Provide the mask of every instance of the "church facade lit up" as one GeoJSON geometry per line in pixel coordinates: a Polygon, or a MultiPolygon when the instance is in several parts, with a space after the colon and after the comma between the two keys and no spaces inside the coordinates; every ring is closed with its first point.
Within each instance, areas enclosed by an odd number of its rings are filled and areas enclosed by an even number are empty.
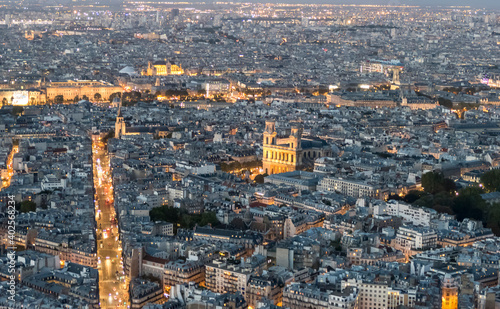
{"type": "Polygon", "coordinates": [[[147,69],[142,71],[141,74],[147,76],[159,76],[176,75],[180,75],[184,74],[184,70],[183,70],[181,65],[180,64],[176,64],[170,61],[164,60],[166,61],[157,61],[153,62],[149,61],[148,63],[148,67],[147,69]]]}
{"type": "Polygon", "coordinates": [[[263,166],[264,172],[270,175],[273,174],[288,172],[301,169],[305,169],[314,165],[314,160],[321,157],[332,156],[332,148],[323,140],[315,138],[302,138],[303,128],[299,125],[292,125],[289,137],[279,137],[277,133],[275,121],[266,121],[265,128],[263,135],[263,166]]]}

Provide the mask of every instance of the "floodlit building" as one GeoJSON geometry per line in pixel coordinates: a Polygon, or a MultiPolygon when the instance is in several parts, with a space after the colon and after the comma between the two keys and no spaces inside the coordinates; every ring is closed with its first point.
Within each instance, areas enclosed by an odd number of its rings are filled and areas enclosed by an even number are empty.
{"type": "Polygon", "coordinates": [[[327,156],[331,156],[332,152],[330,147],[322,140],[318,139],[302,138],[303,128],[297,125],[292,125],[290,137],[284,138],[280,138],[276,131],[275,121],[266,121],[265,130],[263,136],[263,169],[268,174],[274,174],[294,171],[302,168],[306,166],[312,166],[315,159],[327,156]]]}
{"type": "Polygon", "coordinates": [[[157,61],[153,62],[149,61],[147,70],[146,70],[141,73],[142,75],[151,76],[157,76],[176,75],[180,75],[184,74],[184,70],[183,70],[181,65],[180,64],[178,65],[170,61],[164,60],[162,61],[157,61]]]}
{"type": "Polygon", "coordinates": [[[55,102],[57,96],[62,96],[63,101],[73,101],[76,97],[80,100],[86,97],[89,100],[102,100],[107,101],[112,93],[121,93],[124,88],[103,81],[87,80],[69,80],[65,82],[51,82],[49,86],[46,89],[46,96],[48,101],[55,102]]]}

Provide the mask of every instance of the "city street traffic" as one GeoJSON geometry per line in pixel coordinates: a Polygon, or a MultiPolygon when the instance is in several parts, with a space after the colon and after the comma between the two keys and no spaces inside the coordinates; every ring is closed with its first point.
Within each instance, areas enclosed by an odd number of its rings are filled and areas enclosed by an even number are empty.
{"type": "Polygon", "coordinates": [[[93,143],[93,154],[94,176],[96,217],[97,229],[97,244],[99,279],[100,301],[101,308],[130,308],[128,296],[128,282],[123,271],[123,264],[121,243],[119,239],[119,233],[113,201],[113,190],[109,166],[109,161],[103,143],[99,141],[93,143]]]}

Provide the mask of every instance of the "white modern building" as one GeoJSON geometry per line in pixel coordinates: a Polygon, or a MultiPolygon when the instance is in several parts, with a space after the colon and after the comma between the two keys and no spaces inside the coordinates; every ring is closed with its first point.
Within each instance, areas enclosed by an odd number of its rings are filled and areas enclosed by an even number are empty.
{"type": "Polygon", "coordinates": [[[407,252],[411,250],[418,250],[431,249],[437,247],[437,234],[435,230],[426,227],[422,227],[411,225],[406,225],[399,228],[396,234],[395,243],[395,248],[404,252],[407,252]]]}
{"type": "MultiPolygon", "coordinates": [[[[437,212],[433,209],[421,207],[416,207],[408,204],[393,200],[389,200],[386,204],[384,215],[385,214],[392,216],[397,216],[403,218],[404,221],[419,226],[430,226],[431,220],[437,217],[437,212]]],[[[379,210],[383,210],[380,207],[379,210]]]]}
{"type": "Polygon", "coordinates": [[[47,190],[61,189],[66,187],[67,185],[68,179],[65,177],[58,179],[55,175],[51,174],[44,176],[44,178],[41,183],[41,187],[42,191],[47,190]]]}
{"type": "Polygon", "coordinates": [[[375,197],[379,194],[379,190],[374,186],[365,182],[358,181],[345,179],[334,177],[326,177],[319,181],[318,187],[318,191],[327,192],[338,192],[342,194],[358,198],[361,197],[375,197]]]}

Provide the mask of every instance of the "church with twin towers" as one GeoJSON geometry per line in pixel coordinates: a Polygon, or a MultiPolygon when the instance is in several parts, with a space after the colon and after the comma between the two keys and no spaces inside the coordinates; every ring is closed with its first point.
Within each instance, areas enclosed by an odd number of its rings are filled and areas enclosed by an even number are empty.
{"type": "Polygon", "coordinates": [[[325,141],[318,138],[310,137],[303,137],[303,127],[299,124],[292,124],[289,136],[279,136],[276,129],[276,123],[273,119],[265,122],[265,129],[263,135],[263,166],[264,172],[270,175],[298,170],[310,169],[314,166],[314,162],[317,158],[324,157],[328,157],[332,155],[332,149],[325,141]]]}

